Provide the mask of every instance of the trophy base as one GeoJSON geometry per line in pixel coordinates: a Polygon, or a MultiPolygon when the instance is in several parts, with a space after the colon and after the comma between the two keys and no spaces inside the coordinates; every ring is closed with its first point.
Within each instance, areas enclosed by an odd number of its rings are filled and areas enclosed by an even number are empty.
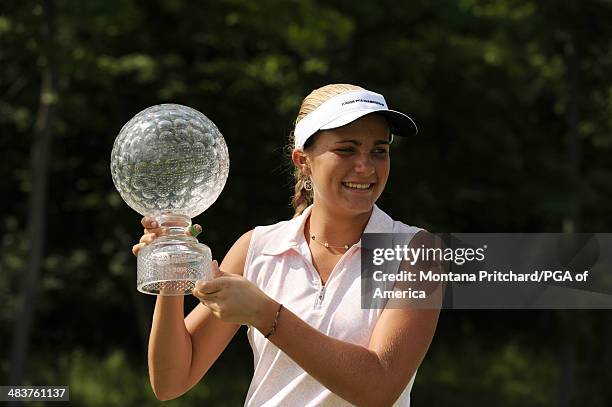
{"type": "Polygon", "coordinates": [[[195,287],[196,281],[190,280],[172,280],[162,281],[160,280],[147,283],[137,287],[138,291],[147,294],[169,296],[190,295],[195,287]]]}
{"type": "Polygon", "coordinates": [[[171,296],[184,295],[191,295],[197,280],[212,280],[212,257],[210,249],[206,245],[199,243],[194,237],[172,235],[174,236],[162,236],[141,250],[138,255],[137,266],[137,290],[145,294],[171,296]]]}

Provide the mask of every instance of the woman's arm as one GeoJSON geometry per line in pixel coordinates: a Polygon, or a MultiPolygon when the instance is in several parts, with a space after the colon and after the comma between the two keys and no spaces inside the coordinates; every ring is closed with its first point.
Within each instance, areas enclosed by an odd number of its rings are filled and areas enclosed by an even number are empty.
{"type": "MultiPolygon", "coordinates": [[[[268,338],[307,372],[331,391],[353,404],[367,406],[389,406],[398,398],[422,361],[432,340],[439,314],[439,309],[384,309],[379,318],[367,347],[345,342],[326,335],[312,327],[288,310],[282,308],[275,333],[268,338]]],[[[270,317],[257,328],[265,334],[269,331],[271,324],[270,317]]],[[[270,299],[268,315],[275,315],[277,303],[270,299]]]]}
{"type": "MultiPolygon", "coordinates": [[[[239,324],[225,322],[214,317],[209,309],[200,304],[185,318],[184,313],[184,296],[172,297],[158,296],[156,303],[149,343],[148,360],[150,381],[156,397],[161,400],[168,400],[178,397],[186,392],[199,382],[229,343],[239,328],[239,324]]],[[[224,258],[222,265],[228,273],[242,275],[247,252],[252,232],[248,232],[237,241],[224,258]]]]}
{"type": "Polygon", "coordinates": [[[191,337],[184,324],[184,296],[170,297],[159,295],[156,300],[148,346],[148,361],[149,377],[153,391],[158,399],[163,400],[169,399],[183,387],[191,360],[191,337]]]}
{"type": "MultiPolygon", "coordinates": [[[[328,336],[313,328],[288,310],[283,309],[280,314],[276,330],[268,339],[282,350],[307,372],[330,390],[353,404],[367,406],[390,406],[397,400],[423,360],[432,340],[438,320],[443,294],[443,286],[418,281],[407,285],[427,292],[427,300],[390,300],[378,319],[367,347],[345,342],[328,336]]],[[[415,235],[409,244],[414,247],[441,247],[442,243],[435,236],[424,231],[415,235]]],[[[399,269],[410,271],[430,268],[436,272],[443,272],[443,266],[434,260],[412,264],[403,261],[399,269]]],[[[266,319],[260,322],[259,330],[265,334],[271,327],[270,315],[275,315],[277,304],[269,299],[266,319]]],[[[399,290],[409,288],[404,284],[396,284],[395,289],[399,290]]]]}
{"type": "MultiPolygon", "coordinates": [[[[344,342],[328,336],[311,327],[292,313],[282,309],[276,331],[268,338],[311,375],[326,387],[353,404],[368,406],[391,406],[401,394],[421,363],[431,343],[437,324],[444,291],[440,283],[416,282],[396,284],[395,291],[410,288],[426,291],[426,300],[390,300],[378,319],[367,347],[344,342]]],[[[420,269],[430,269],[438,273],[444,272],[444,265],[436,260],[415,263],[402,262],[400,269],[415,272],[420,269]]],[[[412,247],[442,247],[442,241],[423,230],[409,242],[412,247]]],[[[271,323],[269,319],[261,323],[262,332],[266,333],[271,323]]],[[[271,303],[266,315],[274,315],[276,304],[271,303]]]]}

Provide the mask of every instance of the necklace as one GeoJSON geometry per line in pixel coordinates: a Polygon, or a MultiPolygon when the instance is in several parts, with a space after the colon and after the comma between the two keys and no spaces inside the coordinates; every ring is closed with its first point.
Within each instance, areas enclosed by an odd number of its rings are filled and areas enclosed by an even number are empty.
{"type": "Polygon", "coordinates": [[[335,246],[331,245],[327,242],[324,242],[324,243],[317,240],[316,239],[315,235],[311,235],[311,240],[327,248],[341,249],[345,249],[348,250],[350,246],[348,245],[350,244],[346,244],[342,246],[335,246]]]}

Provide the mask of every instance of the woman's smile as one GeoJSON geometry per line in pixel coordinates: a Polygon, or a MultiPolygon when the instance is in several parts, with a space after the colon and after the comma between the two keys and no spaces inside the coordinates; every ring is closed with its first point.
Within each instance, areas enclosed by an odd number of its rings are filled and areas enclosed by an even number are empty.
{"type": "Polygon", "coordinates": [[[351,191],[354,192],[366,193],[371,191],[373,189],[374,183],[367,183],[345,182],[341,182],[342,186],[351,191]]]}

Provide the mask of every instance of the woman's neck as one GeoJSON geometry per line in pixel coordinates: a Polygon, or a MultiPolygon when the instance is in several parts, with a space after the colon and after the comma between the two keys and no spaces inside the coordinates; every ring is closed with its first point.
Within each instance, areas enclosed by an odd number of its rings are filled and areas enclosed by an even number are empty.
{"type": "Polygon", "coordinates": [[[315,203],[312,208],[309,219],[305,228],[305,234],[308,242],[313,234],[319,242],[327,242],[333,246],[342,246],[346,244],[351,245],[359,241],[371,215],[372,209],[370,211],[358,214],[349,214],[335,211],[315,203]]]}

